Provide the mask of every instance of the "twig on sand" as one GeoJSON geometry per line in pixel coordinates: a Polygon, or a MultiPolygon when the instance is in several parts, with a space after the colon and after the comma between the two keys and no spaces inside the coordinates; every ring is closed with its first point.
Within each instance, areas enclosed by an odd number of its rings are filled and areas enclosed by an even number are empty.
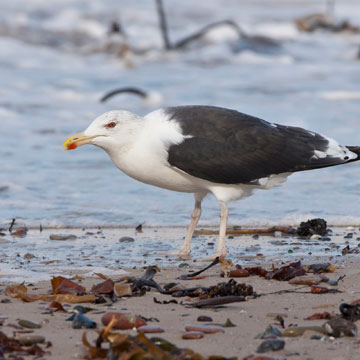
{"type": "MultiPolygon", "coordinates": [[[[262,229],[241,229],[235,230],[227,229],[226,234],[228,235],[232,235],[236,236],[252,234],[271,234],[278,231],[284,233],[288,234],[292,233],[293,229],[290,227],[277,226],[273,226],[273,227],[262,229]]],[[[197,230],[193,233],[196,235],[214,235],[218,234],[218,231],[213,230],[201,229],[202,230],[197,230]]]]}

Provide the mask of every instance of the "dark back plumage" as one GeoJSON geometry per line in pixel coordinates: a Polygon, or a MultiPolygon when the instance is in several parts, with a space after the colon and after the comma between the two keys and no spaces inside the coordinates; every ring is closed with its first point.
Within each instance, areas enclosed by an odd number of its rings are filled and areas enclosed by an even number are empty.
{"type": "Polygon", "coordinates": [[[329,145],[329,140],[321,135],[301,128],[272,124],[259,118],[247,115],[234,110],[209,106],[184,106],[166,108],[165,110],[170,119],[180,124],[183,134],[190,137],[180,144],[170,146],[168,160],[170,164],[194,176],[213,182],[226,184],[253,183],[257,180],[275,174],[320,168],[345,163],[349,161],[344,150],[344,156],[335,157],[331,156],[321,157],[316,156],[315,150],[326,153],[329,145]]]}

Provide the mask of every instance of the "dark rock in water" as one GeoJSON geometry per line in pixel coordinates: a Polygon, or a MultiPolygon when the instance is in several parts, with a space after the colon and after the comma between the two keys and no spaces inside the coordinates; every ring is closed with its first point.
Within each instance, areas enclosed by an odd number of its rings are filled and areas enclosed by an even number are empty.
{"type": "Polygon", "coordinates": [[[90,328],[96,328],[97,326],[96,322],[93,321],[83,314],[79,312],[79,313],[76,314],[72,322],[72,327],[73,329],[90,328]]]}
{"type": "Polygon", "coordinates": [[[263,341],[259,346],[257,350],[258,353],[263,353],[271,351],[277,351],[283,349],[285,346],[285,341],[281,339],[270,339],[263,341]]]}
{"type": "Polygon", "coordinates": [[[211,322],[214,320],[211,317],[203,315],[199,315],[201,316],[198,316],[197,321],[202,322],[211,322]]]}
{"type": "Polygon", "coordinates": [[[133,238],[128,236],[124,236],[120,238],[119,241],[120,242],[124,242],[128,243],[133,242],[136,240],[133,238]]]}
{"type": "Polygon", "coordinates": [[[324,219],[316,218],[317,219],[312,219],[305,222],[301,222],[300,226],[298,227],[296,231],[299,236],[311,236],[315,234],[319,235],[324,236],[327,234],[327,224],[325,220],[324,219]]]}
{"type": "Polygon", "coordinates": [[[349,305],[349,304],[344,303],[340,305],[339,309],[344,318],[351,321],[356,321],[360,319],[360,304],[353,305],[349,305]]]}
{"type": "Polygon", "coordinates": [[[357,329],[356,325],[352,322],[348,320],[341,318],[335,318],[326,322],[323,326],[327,334],[327,335],[335,337],[335,338],[344,336],[348,336],[352,337],[356,336],[358,332],[357,329]]]}
{"type": "Polygon", "coordinates": [[[260,333],[257,335],[256,335],[255,339],[266,339],[280,337],[282,336],[282,334],[277,328],[272,325],[268,325],[264,332],[260,333]]]}

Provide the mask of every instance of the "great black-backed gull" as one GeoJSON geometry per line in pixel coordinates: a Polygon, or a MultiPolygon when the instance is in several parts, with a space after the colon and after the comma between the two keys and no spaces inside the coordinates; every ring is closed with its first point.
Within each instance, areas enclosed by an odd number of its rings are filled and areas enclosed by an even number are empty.
{"type": "Polygon", "coordinates": [[[189,256],[191,239],[201,214],[201,201],[208,194],[214,194],[220,205],[220,223],[218,247],[213,257],[226,255],[225,239],[228,214],[227,203],[250,195],[256,189],[267,189],[282,184],[290,174],[297,171],[310,170],[352,162],[360,159],[360,147],[339,145],[334,139],[301,128],[276,124],[229,109],[209,106],[181,106],[164,108],[154,111],[143,117],[121,110],[109,111],[95,119],[84,132],[69,137],[64,144],[64,148],[69,150],[85,144],[93,144],[105,150],[115,165],[126,174],[144,183],[179,192],[194,193],[195,205],[184,242],[179,252],[173,254],[181,256],[189,256]]]}

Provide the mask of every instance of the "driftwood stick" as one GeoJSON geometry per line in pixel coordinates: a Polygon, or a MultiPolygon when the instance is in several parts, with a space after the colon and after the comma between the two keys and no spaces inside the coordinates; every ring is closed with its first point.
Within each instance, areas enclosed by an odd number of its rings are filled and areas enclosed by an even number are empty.
{"type": "Polygon", "coordinates": [[[198,31],[176,42],[173,46],[174,49],[177,49],[182,48],[189,44],[189,43],[199,39],[205,35],[208,32],[214,28],[225,25],[227,25],[233,28],[237,33],[239,38],[246,37],[246,35],[243,31],[239,26],[238,24],[231,20],[221,20],[223,21],[218,21],[207,25],[198,31]]]}
{"type": "Polygon", "coordinates": [[[157,10],[159,17],[160,28],[162,35],[164,43],[165,49],[168,50],[172,49],[172,46],[169,39],[168,30],[165,13],[163,5],[162,0],[156,0],[157,10]]]}
{"type": "MultiPolygon", "coordinates": [[[[263,229],[243,229],[235,230],[227,229],[226,234],[228,235],[232,235],[236,236],[254,234],[271,234],[277,231],[279,231],[283,233],[291,233],[292,229],[291,227],[275,226],[272,227],[263,229]]],[[[202,230],[197,230],[193,233],[196,235],[217,235],[219,231],[215,230],[201,229],[202,230]]]]}

